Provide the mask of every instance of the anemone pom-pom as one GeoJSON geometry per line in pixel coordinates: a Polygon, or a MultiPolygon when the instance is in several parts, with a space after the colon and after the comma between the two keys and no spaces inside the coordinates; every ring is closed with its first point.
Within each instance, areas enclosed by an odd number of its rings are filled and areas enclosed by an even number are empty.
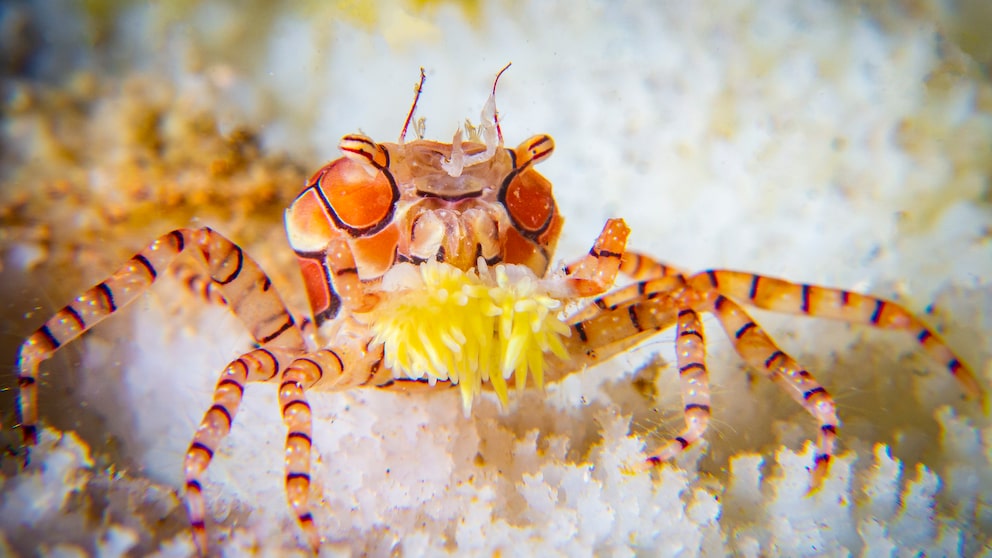
{"type": "Polygon", "coordinates": [[[370,315],[370,325],[376,340],[384,344],[385,364],[397,373],[413,379],[446,380],[459,385],[466,414],[470,411],[473,400],[480,393],[483,382],[488,381],[505,407],[508,397],[507,379],[514,374],[517,388],[523,388],[529,372],[538,388],[543,386],[545,353],[550,352],[563,359],[569,359],[560,337],[569,335],[570,330],[561,318],[562,305],[526,267],[513,265],[499,265],[491,269],[480,263],[479,270],[464,271],[446,263],[431,261],[419,265],[397,264],[384,279],[382,287],[386,294],[370,315]]]}

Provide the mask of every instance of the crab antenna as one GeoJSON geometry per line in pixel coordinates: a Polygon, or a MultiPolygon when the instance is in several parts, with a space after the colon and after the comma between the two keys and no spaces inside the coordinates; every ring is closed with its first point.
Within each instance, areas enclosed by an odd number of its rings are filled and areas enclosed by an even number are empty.
{"type": "Polygon", "coordinates": [[[499,123],[498,112],[495,108],[495,94],[497,85],[500,77],[512,64],[512,62],[510,62],[499,71],[494,81],[492,90],[494,114],[493,116],[498,136],[499,145],[503,146],[503,138],[500,125],[499,123]]]}
{"type": "Polygon", "coordinates": [[[425,71],[422,66],[420,69],[420,77],[419,82],[416,88],[414,100],[404,123],[399,139],[400,144],[404,143],[406,134],[409,126],[412,120],[422,91],[426,76],[425,75],[425,71]]]}

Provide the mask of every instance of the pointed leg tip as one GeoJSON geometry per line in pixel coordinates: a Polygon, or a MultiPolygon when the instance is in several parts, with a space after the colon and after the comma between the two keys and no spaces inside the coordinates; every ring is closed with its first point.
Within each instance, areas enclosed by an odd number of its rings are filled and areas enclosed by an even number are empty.
{"type": "Polygon", "coordinates": [[[203,557],[207,555],[208,548],[206,532],[203,525],[194,525],[192,528],[192,536],[195,548],[196,548],[196,556],[203,557]]]}
{"type": "Polygon", "coordinates": [[[807,493],[807,497],[813,497],[819,492],[823,485],[829,471],[830,455],[822,454],[815,457],[815,467],[811,470],[810,485],[807,493]]]}

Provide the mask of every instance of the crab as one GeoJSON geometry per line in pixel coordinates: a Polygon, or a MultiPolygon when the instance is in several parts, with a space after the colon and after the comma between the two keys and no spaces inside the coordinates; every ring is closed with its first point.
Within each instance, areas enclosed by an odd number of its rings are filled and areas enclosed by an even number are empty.
{"type": "Polygon", "coordinates": [[[710,421],[711,405],[702,314],[713,314],[745,362],[783,388],[819,425],[809,490],[818,489],[828,472],[840,424],[832,397],[813,375],[777,346],[743,307],[836,319],[907,332],[959,382],[966,394],[988,403],[976,377],[930,327],[897,303],[845,290],[791,282],[754,273],[717,269],[692,274],[625,248],[629,230],[622,219],[609,219],[586,255],[565,266],[552,261],[563,223],[549,181],[534,168],[553,153],[555,143],[549,135],[535,135],[513,148],[505,148],[495,103],[497,76],[477,129],[468,123],[449,143],[423,140],[423,120],[414,123],[419,139],[405,142],[425,79],[422,69],[416,95],[397,143],[379,143],[362,134],[344,135],[339,144],[343,156],[318,169],[285,212],[286,229],[301,270],[311,312],[305,319],[296,320],[260,266],[236,244],[211,228],[179,228],[159,237],[110,276],[55,313],[19,349],[17,410],[26,461],[38,438],[37,385],[40,365],[60,348],[134,300],[183,254],[191,255],[197,271],[183,273],[215,302],[225,304],[246,326],[256,345],[223,368],[207,410],[185,455],[185,499],[194,541],[200,553],[207,551],[202,477],[235,419],[247,382],[278,382],[278,401],[285,426],[285,489],[289,506],[314,553],[322,541],[310,510],[311,412],[306,393],[313,389],[459,390],[466,415],[483,390],[492,391],[504,408],[509,402],[509,384],[545,386],[624,352],[673,326],[685,426],[679,434],[650,450],[634,468],[647,468],[674,458],[702,438],[710,421]],[[621,274],[630,282],[616,288],[621,274]]]}

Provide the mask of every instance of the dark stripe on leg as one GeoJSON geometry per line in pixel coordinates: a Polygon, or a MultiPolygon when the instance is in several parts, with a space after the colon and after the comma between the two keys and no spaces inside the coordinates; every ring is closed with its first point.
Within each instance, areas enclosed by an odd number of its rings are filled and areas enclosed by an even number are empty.
{"type": "Polygon", "coordinates": [[[693,335],[697,337],[701,340],[703,340],[703,336],[698,331],[689,329],[687,329],[682,331],[679,335],[680,337],[682,336],[693,335]]]}
{"type": "Polygon", "coordinates": [[[207,446],[199,442],[194,441],[191,445],[188,451],[189,452],[196,450],[202,451],[207,455],[208,459],[212,459],[214,454],[213,450],[207,446]]]}
{"type": "Polygon", "coordinates": [[[631,322],[634,327],[638,332],[643,331],[636,313],[636,309],[637,305],[636,304],[628,306],[628,314],[631,322]]]}
{"type": "Polygon", "coordinates": [[[177,247],[177,252],[182,252],[185,247],[185,241],[182,232],[176,230],[169,233],[175,240],[177,247]]]}
{"type": "Polygon", "coordinates": [[[303,479],[309,484],[310,482],[310,475],[307,473],[299,473],[291,472],[286,475],[286,482],[290,482],[294,480],[303,479]]]}
{"type": "Polygon", "coordinates": [[[57,338],[53,335],[48,325],[45,325],[38,329],[38,333],[44,337],[51,347],[53,351],[59,348],[61,344],[57,338]]]}
{"type": "Polygon", "coordinates": [[[590,254],[597,258],[621,258],[622,254],[615,252],[607,250],[602,250],[597,252],[591,249],[590,254]]]}
{"type": "Polygon", "coordinates": [[[288,320],[277,330],[271,334],[264,337],[259,340],[262,345],[266,344],[272,341],[277,338],[283,333],[291,328],[295,325],[293,318],[290,316],[288,320]]]}
{"type": "Polygon", "coordinates": [[[83,330],[86,328],[85,322],[77,311],[70,305],[63,308],[62,310],[72,318],[76,323],[78,329],[83,330]]]}
{"type": "Polygon", "coordinates": [[[581,341],[585,343],[588,341],[587,335],[581,321],[573,325],[573,327],[577,332],[581,341]]]}
{"type": "Polygon", "coordinates": [[[687,373],[694,369],[705,370],[705,366],[701,363],[695,362],[694,363],[690,363],[680,368],[680,375],[687,373]]]}
{"type": "Polygon", "coordinates": [[[782,351],[778,350],[774,351],[765,362],[765,367],[770,369],[775,360],[781,357],[783,357],[786,355],[782,351]]]}
{"type": "Polygon", "coordinates": [[[240,247],[232,244],[233,250],[236,254],[237,258],[237,263],[233,272],[229,274],[229,276],[224,279],[219,279],[215,277],[211,278],[221,285],[225,285],[234,281],[240,274],[242,270],[244,262],[244,254],[240,247]]]}
{"type": "Polygon", "coordinates": [[[137,262],[144,267],[146,271],[150,276],[152,280],[156,279],[157,273],[154,267],[151,263],[146,257],[141,254],[137,254],[131,259],[137,262]]]}
{"type": "Polygon", "coordinates": [[[282,410],[282,414],[286,415],[289,409],[295,405],[300,405],[306,408],[309,413],[310,407],[306,401],[299,400],[295,400],[291,401],[284,406],[282,410]]]}
{"type": "Polygon", "coordinates": [[[750,330],[758,326],[753,322],[749,322],[741,327],[735,334],[735,338],[739,340],[744,335],[750,330]]]}
{"type": "Polygon", "coordinates": [[[878,324],[884,307],[885,306],[885,302],[881,300],[877,300],[875,309],[870,319],[871,324],[876,325],[878,324]]]}
{"type": "Polygon", "coordinates": [[[276,376],[279,372],[279,366],[278,361],[273,353],[267,349],[263,348],[259,348],[255,350],[260,353],[264,354],[271,360],[271,364],[272,374],[267,378],[264,381],[270,380],[276,376]]]}
{"type": "Polygon", "coordinates": [[[323,377],[324,373],[322,366],[313,360],[305,357],[301,357],[296,360],[299,362],[306,362],[312,365],[316,369],[318,376],[313,382],[314,383],[318,381],[323,377]]]}
{"type": "MultiPolygon", "coordinates": [[[[37,446],[38,442],[38,438],[37,427],[34,425],[21,425],[22,435],[22,443],[26,446],[37,446]]],[[[27,464],[26,460],[25,464],[27,464]]]]}
{"type": "Polygon", "coordinates": [[[232,418],[229,411],[223,406],[219,404],[214,404],[208,411],[208,413],[215,410],[221,414],[226,418],[228,431],[230,430],[232,423],[232,418]]]}
{"type": "Polygon", "coordinates": [[[244,386],[239,382],[233,379],[229,378],[225,378],[218,383],[218,388],[223,386],[232,385],[236,387],[241,395],[243,396],[244,392],[244,386]]]}
{"type": "Polygon", "coordinates": [[[96,289],[101,292],[105,300],[105,304],[108,309],[109,313],[115,312],[117,308],[112,291],[106,283],[107,282],[103,282],[97,285],[96,289]]]}
{"type": "Polygon", "coordinates": [[[302,432],[298,432],[294,431],[289,433],[287,437],[288,440],[296,439],[300,439],[304,441],[309,445],[312,445],[312,441],[310,437],[306,434],[302,432]]]}
{"type": "Polygon", "coordinates": [[[961,363],[955,358],[954,358],[949,361],[947,366],[951,374],[956,376],[962,367],[961,363]]]}

